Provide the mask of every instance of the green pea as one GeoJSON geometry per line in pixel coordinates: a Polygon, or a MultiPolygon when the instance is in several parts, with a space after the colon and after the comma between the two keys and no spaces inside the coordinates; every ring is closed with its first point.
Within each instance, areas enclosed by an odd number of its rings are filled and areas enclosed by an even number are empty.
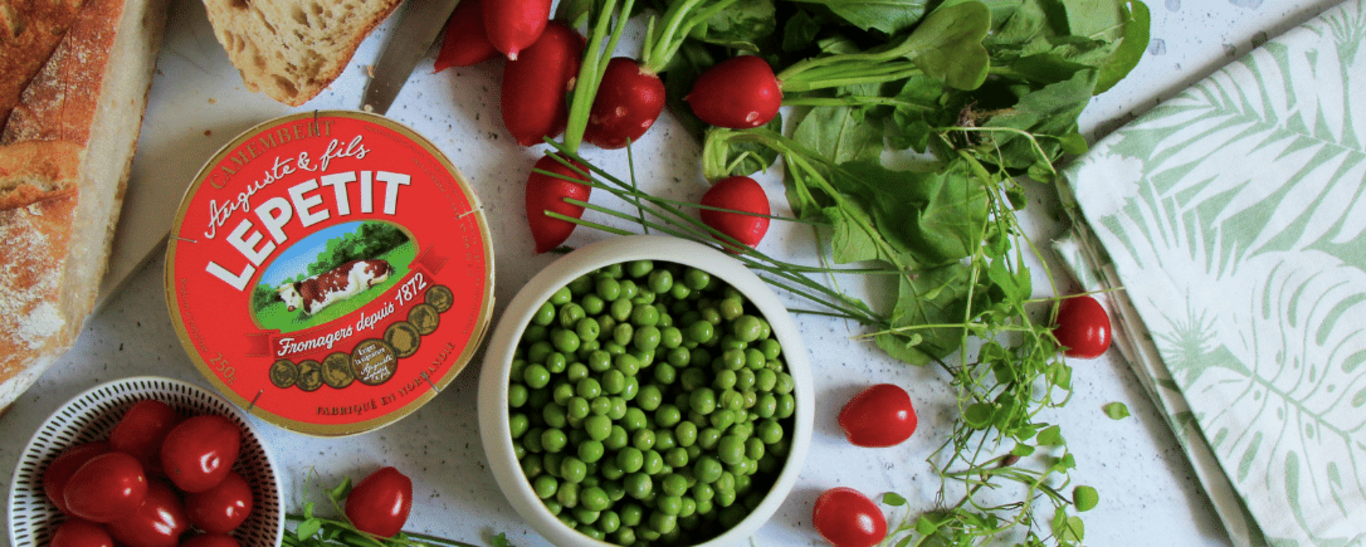
{"type": "Polygon", "coordinates": [[[612,410],[612,403],[609,397],[604,395],[601,395],[589,401],[589,405],[591,413],[596,416],[605,416],[612,410]]]}
{"type": "Polygon", "coordinates": [[[720,396],[720,406],[728,410],[739,410],[743,408],[744,404],[744,397],[738,392],[731,389],[725,389],[720,396]]]}
{"type": "Polygon", "coordinates": [[[623,486],[625,487],[627,496],[637,499],[643,499],[649,496],[653,488],[653,482],[648,474],[641,472],[629,473],[624,480],[623,486]]]}
{"type": "MultiPolygon", "coordinates": [[[[609,397],[610,407],[606,415],[613,420],[621,420],[625,415],[628,408],[626,399],[622,396],[613,396],[609,397]]],[[[626,380],[628,389],[632,379],[626,380]]]]}
{"type": "Polygon", "coordinates": [[[534,364],[526,367],[523,373],[523,380],[528,387],[535,389],[542,388],[549,384],[550,380],[550,372],[543,366],[538,364],[534,364]]]}
{"type": "Polygon", "coordinates": [[[688,325],[687,339],[700,344],[704,344],[712,340],[714,333],[714,325],[704,320],[699,320],[688,325]]]}
{"type": "Polygon", "coordinates": [[[629,437],[624,428],[619,425],[613,425],[607,438],[602,441],[605,448],[614,451],[623,449],[629,445],[629,437]]]}
{"type": "MultiPolygon", "coordinates": [[[[729,334],[726,334],[721,337],[718,347],[723,351],[728,350],[739,350],[743,351],[747,348],[747,344],[740,340],[729,334]]],[[[745,362],[742,360],[740,364],[741,367],[745,366],[745,362]]]]}
{"type": "Polygon", "coordinates": [[[594,415],[585,419],[583,423],[583,429],[589,438],[595,441],[602,441],[608,438],[611,434],[612,424],[611,419],[604,415],[594,415]]]}
{"type": "Polygon", "coordinates": [[[597,524],[597,528],[607,535],[613,533],[620,529],[621,523],[619,515],[615,512],[608,510],[602,512],[597,524]]]}
{"type": "Polygon", "coordinates": [[[777,373],[771,370],[765,368],[755,372],[756,381],[755,386],[759,391],[764,392],[772,391],[776,387],[777,377],[777,373]]]}
{"type": "Polygon", "coordinates": [[[605,458],[599,460],[598,465],[598,470],[602,477],[608,481],[607,484],[620,479],[625,476],[625,472],[617,463],[615,457],[605,458]]]}
{"type": "Polygon", "coordinates": [[[540,427],[531,427],[524,435],[521,441],[527,451],[533,453],[539,453],[545,451],[540,440],[545,429],[540,427]]]}
{"type": "Polygon", "coordinates": [[[552,399],[556,404],[563,405],[567,405],[574,396],[574,385],[566,381],[557,381],[555,385],[551,390],[552,399]]]}
{"type": "Polygon", "coordinates": [[[795,389],[795,385],[792,375],[785,373],[778,373],[774,390],[778,393],[783,394],[789,394],[795,389]]]}
{"type": "Polygon", "coordinates": [[[533,480],[533,488],[538,498],[544,500],[555,496],[559,488],[559,481],[550,475],[540,475],[533,480]]]}
{"type": "Polygon", "coordinates": [[[646,288],[640,288],[636,296],[632,298],[633,304],[637,306],[654,304],[658,296],[656,292],[646,288]]]}
{"type": "Polygon", "coordinates": [[[683,368],[689,366],[691,359],[691,354],[686,348],[680,347],[675,347],[667,351],[665,359],[666,363],[676,368],[683,368]]]}
{"type": "Polygon", "coordinates": [[[637,305],[633,308],[630,320],[635,324],[642,326],[657,326],[660,319],[660,313],[657,307],[653,305],[637,305]]]}
{"type": "Polygon", "coordinates": [[[683,476],[675,472],[664,477],[661,481],[660,486],[663,493],[668,496],[683,496],[688,490],[687,479],[683,476]]]}
{"type": "Polygon", "coordinates": [[[602,488],[596,487],[589,487],[581,490],[579,497],[579,503],[581,507],[590,511],[598,512],[606,509],[610,506],[611,502],[607,494],[602,488]]]}
{"type": "Polygon", "coordinates": [[[509,416],[509,426],[512,438],[519,438],[526,433],[530,426],[529,419],[525,414],[519,413],[514,413],[509,416]]]}
{"type": "Polygon", "coordinates": [[[587,417],[590,412],[590,405],[587,399],[580,397],[572,397],[565,406],[566,419],[572,419],[581,420],[587,417]]]}
{"type": "Polygon", "coordinates": [[[531,319],[531,323],[538,326],[549,326],[554,320],[556,312],[555,305],[548,301],[542,304],[533,315],[531,319]]]}
{"type": "Polygon", "coordinates": [[[627,546],[636,544],[638,540],[637,536],[632,528],[627,527],[623,527],[614,534],[612,543],[619,545],[623,545],[627,546]]]}
{"type": "Polygon", "coordinates": [[[758,438],[762,440],[765,444],[772,445],[782,440],[783,436],[783,428],[776,420],[769,418],[761,421],[758,426],[757,431],[758,438]]]}
{"type": "Polygon", "coordinates": [[[745,367],[745,354],[744,350],[735,348],[725,350],[722,354],[720,364],[725,370],[733,371],[737,371],[745,367]]]}
{"type": "Polygon", "coordinates": [[[586,317],[586,312],[579,304],[573,302],[560,306],[557,316],[559,326],[565,328],[574,328],[580,320],[586,317]]]}
{"type": "Polygon", "coordinates": [[[680,519],[690,517],[696,514],[697,504],[694,499],[687,497],[682,497],[682,507],[680,513],[679,512],[680,519]]]}
{"type": "Polygon", "coordinates": [[[633,308],[633,304],[629,299],[619,298],[611,301],[611,303],[608,307],[608,316],[619,324],[629,320],[633,308]]]}
{"type": "Polygon", "coordinates": [[[795,411],[795,398],[790,394],[783,394],[778,397],[774,417],[780,419],[784,419],[790,417],[795,411]]]}
{"type": "Polygon", "coordinates": [[[575,362],[566,367],[565,376],[568,381],[577,383],[581,379],[588,377],[590,371],[584,363],[575,362]]]}
{"type": "Polygon", "coordinates": [[[546,499],[542,501],[543,504],[552,515],[560,515],[564,509],[562,504],[559,503],[557,499],[546,499]]]}
{"type": "Polygon", "coordinates": [[[558,404],[548,404],[543,408],[542,415],[546,424],[554,428],[564,428],[567,422],[567,411],[565,407],[558,404]]]}
{"type": "Polygon", "coordinates": [[[560,464],[559,470],[561,478],[570,483],[577,484],[583,482],[587,474],[587,467],[585,462],[574,456],[568,456],[563,458],[560,464]]]}
{"type": "Polygon", "coordinates": [[[640,470],[643,466],[644,460],[642,451],[636,448],[628,446],[619,450],[616,454],[615,461],[620,468],[627,473],[634,473],[640,470]]]}
{"type": "Polygon", "coordinates": [[[616,395],[624,391],[626,383],[626,376],[622,371],[614,369],[608,369],[603,374],[601,382],[601,390],[605,393],[611,395],[616,395]]]}
{"type": "Polygon", "coordinates": [[[674,432],[674,436],[679,446],[684,447],[692,446],[697,440],[699,430],[695,424],[689,421],[683,421],[676,425],[674,432]]]}
{"type": "Polygon", "coordinates": [[[678,516],[682,509],[682,501],[681,497],[670,495],[658,496],[655,500],[655,507],[657,511],[670,515],[678,516]]]}
{"type": "Polygon", "coordinates": [[[711,280],[711,275],[707,272],[700,269],[689,267],[684,271],[683,278],[684,283],[693,290],[701,290],[707,287],[711,280]]]}
{"type": "Polygon", "coordinates": [[[758,461],[765,455],[765,444],[760,438],[752,437],[745,441],[745,458],[751,461],[758,461]]]}
{"type": "Polygon", "coordinates": [[[607,276],[600,276],[596,278],[595,287],[595,295],[605,302],[612,302],[618,300],[620,296],[620,284],[617,280],[607,276]]]}
{"type": "Polygon", "coordinates": [[[705,427],[699,431],[697,444],[704,450],[712,450],[719,441],[721,437],[721,430],[713,427],[705,427]]]}
{"type": "Polygon", "coordinates": [[[656,431],[656,440],[654,448],[657,451],[664,452],[677,446],[677,442],[671,429],[663,428],[656,431]]]}
{"type": "Polygon", "coordinates": [[[560,288],[552,294],[548,302],[556,306],[561,306],[572,301],[573,296],[570,287],[566,286],[560,288]]]}
{"type": "Polygon", "coordinates": [[[756,348],[749,347],[745,349],[745,369],[741,369],[744,370],[754,371],[764,368],[766,361],[762,351],[756,348]]]}
{"type": "Polygon", "coordinates": [[[674,299],[681,300],[687,299],[693,293],[693,289],[687,285],[682,283],[674,283],[668,294],[674,299]]]}
{"type": "Polygon", "coordinates": [[[721,438],[717,447],[717,458],[722,462],[726,464],[736,464],[743,460],[745,453],[745,442],[743,438],[736,435],[726,435],[721,438]]]}
{"type": "Polygon", "coordinates": [[[737,384],[738,378],[738,374],[733,370],[725,369],[717,372],[714,377],[712,385],[715,389],[723,391],[732,389],[737,384]]]}
{"type": "Polygon", "coordinates": [[[579,485],[572,483],[566,482],[561,484],[556,495],[556,499],[560,504],[566,508],[572,509],[578,505],[579,485]]]}
{"type": "Polygon", "coordinates": [[[650,273],[648,281],[648,285],[653,292],[660,293],[666,293],[672,288],[673,282],[673,273],[666,269],[659,269],[650,273]]]}
{"type": "Polygon", "coordinates": [[[693,473],[699,483],[708,484],[716,482],[721,476],[724,470],[721,462],[715,458],[709,455],[702,455],[697,460],[693,468],[693,473]]]}
{"type": "Polygon", "coordinates": [[[643,452],[644,463],[643,470],[646,474],[655,475],[661,474],[664,470],[664,462],[661,454],[655,450],[651,449],[643,452]]]}
{"type": "Polygon", "coordinates": [[[633,432],[644,429],[648,422],[644,412],[641,408],[633,407],[629,407],[621,423],[626,432],[633,432]]]}
{"type": "Polygon", "coordinates": [[[625,270],[626,274],[634,278],[641,278],[650,274],[654,268],[653,262],[649,260],[639,260],[630,262],[626,265],[625,270]]]}
{"type": "MultiPolygon", "coordinates": [[[[742,299],[738,297],[728,297],[723,299],[718,303],[717,308],[723,319],[730,321],[736,322],[743,317],[744,309],[744,303],[742,299]]],[[[757,322],[755,326],[757,331],[757,322]]]]}
{"type": "Polygon", "coordinates": [[[636,330],[631,340],[632,344],[637,348],[644,351],[651,351],[660,346],[661,338],[661,332],[656,326],[646,325],[636,330]]]}
{"type": "Polygon", "coordinates": [[[629,279],[620,281],[621,293],[621,298],[628,300],[635,298],[640,292],[638,285],[633,281],[629,279]]]}
{"type": "Polygon", "coordinates": [[[690,460],[687,449],[682,447],[675,446],[665,452],[663,456],[665,464],[676,469],[683,468],[687,466],[690,460]]]}
{"type": "Polygon", "coordinates": [[[763,331],[763,327],[761,321],[758,317],[746,314],[735,318],[731,325],[731,334],[741,341],[746,343],[753,342],[760,339],[763,331]]]}
{"type": "Polygon", "coordinates": [[[673,366],[666,363],[662,363],[654,366],[654,379],[660,384],[668,385],[674,383],[677,378],[677,371],[673,366]]]}
{"type": "Polygon", "coordinates": [[[662,403],[662,394],[659,388],[654,384],[642,386],[635,402],[642,410],[649,411],[655,411],[662,403]]]}
{"type": "MultiPolygon", "coordinates": [[[[671,350],[680,350],[684,340],[683,332],[675,326],[664,326],[660,331],[660,345],[671,350]]],[[[682,355],[687,355],[687,351],[681,351],[682,355]]],[[[687,365],[686,361],[682,364],[687,365]]]]}
{"type": "Polygon", "coordinates": [[[508,390],[508,403],[511,408],[520,408],[526,405],[528,399],[529,391],[526,385],[520,384],[510,384],[508,390]]]}
{"type": "Polygon", "coordinates": [[[660,511],[654,511],[649,518],[649,525],[650,529],[660,534],[664,534],[674,530],[677,524],[677,517],[660,511]]]}
{"type": "Polygon", "coordinates": [[[613,358],[613,366],[627,376],[635,376],[641,367],[639,360],[631,353],[624,353],[617,355],[613,358]]]}
{"type": "Polygon", "coordinates": [[[574,325],[574,332],[581,341],[592,340],[597,340],[601,333],[601,325],[597,320],[591,317],[585,317],[578,320],[574,325]]]}
{"type": "Polygon", "coordinates": [[[755,404],[752,408],[755,414],[761,418],[769,418],[775,415],[777,407],[777,399],[772,393],[765,393],[758,396],[755,404]]]}
{"type": "Polygon", "coordinates": [[[635,328],[632,324],[623,322],[616,325],[613,330],[612,334],[612,338],[614,342],[623,346],[627,346],[631,344],[634,336],[635,328]]]}
{"type": "Polygon", "coordinates": [[[639,525],[643,522],[644,516],[644,508],[635,503],[625,503],[619,511],[623,527],[634,527],[639,525]]]}
{"type": "Polygon", "coordinates": [[[633,435],[632,440],[632,446],[643,451],[653,448],[655,441],[655,435],[654,431],[647,428],[638,429],[633,435]]]}
{"type": "Polygon", "coordinates": [[[714,306],[702,308],[699,312],[701,315],[701,319],[715,326],[720,324],[723,320],[723,319],[718,310],[714,306]]]}
{"type": "Polygon", "coordinates": [[[776,360],[781,354],[781,345],[776,339],[770,338],[763,338],[758,345],[758,347],[764,355],[766,360],[776,360]]]}
{"type": "Polygon", "coordinates": [[[568,443],[568,437],[562,430],[555,428],[543,430],[540,436],[540,442],[545,451],[555,453],[562,451],[568,443]]]}

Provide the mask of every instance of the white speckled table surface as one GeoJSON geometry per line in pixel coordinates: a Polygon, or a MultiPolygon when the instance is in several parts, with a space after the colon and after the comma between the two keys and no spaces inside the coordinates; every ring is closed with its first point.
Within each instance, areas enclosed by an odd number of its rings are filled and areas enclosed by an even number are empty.
{"type": "MultiPolygon", "coordinates": [[[[135,267],[144,249],[168,227],[180,194],[156,189],[159,183],[182,189],[206,159],[239,132],[269,118],[301,110],[356,108],[369,64],[391,28],[388,21],[364,43],[340,81],[302,109],[292,110],[246,91],[211,32],[199,1],[175,0],[129,191],[130,208],[121,226],[123,252],[116,267],[130,272],[124,285],[88,323],[76,346],[0,418],[0,480],[7,481],[27,438],[66,400],[98,383],[135,375],[160,375],[208,385],[184,353],[167,312],[159,253],[143,267],[135,267]]],[[[780,511],[755,537],[756,545],[824,545],[808,522],[818,492],[842,484],[870,493],[897,491],[924,508],[938,482],[924,459],[941,443],[954,409],[950,390],[938,370],[909,368],[848,338],[854,331],[842,322],[798,315],[816,375],[816,434],[800,480],[780,511]],[[890,449],[859,449],[848,445],[835,422],[836,410],[863,386],[890,380],[909,387],[920,414],[920,430],[911,441],[890,449]]],[[[1062,424],[1078,464],[1073,480],[1097,487],[1101,504],[1086,516],[1086,539],[1090,545],[1225,545],[1230,543],[1173,437],[1126,365],[1114,350],[1098,360],[1076,363],[1074,399],[1046,419],[1062,424]],[[1100,408],[1113,400],[1126,403],[1134,416],[1112,422],[1100,408]]],[[[394,465],[414,479],[416,499],[408,529],[479,543],[503,531],[519,545],[544,544],[501,496],[486,463],[475,416],[478,366],[471,366],[434,400],[410,416],[384,429],[344,439],[310,438],[258,421],[259,428],[284,473],[287,500],[295,500],[311,467],[329,484],[346,475],[358,479],[379,466],[394,465]]],[[[387,115],[433,140],[470,179],[487,212],[495,251],[497,317],[522,284],[554,257],[533,255],[521,205],[523,183],[539,150],[517,148],[503,130],[497,114],[498,63],[432,74],[429,54],[387,115]]],[[[1139,67],[1121,84],[1093,102],[1083,116],[1082,129],[1090,137],[1102,135],[1263,42],[1335,4],[1338,0],[1151,0],[1152,42],[1139,67]]],[[[636,150],[638,176],[650,190],[694,200],[705,190],[696,160],[698,148],[666,114],[636,150]]],[[[1060,230],[1052,189],[1039,189],[1027,210],[1036,241],[1052,237],[1060,230]]],[[[806,247],[805,234],[777,231],[765,243],[772,254],[806,247]]],[[[584,155],[611,168],[624,166],[624,154],[587,149],[584,155]]],[[[606,236],[580,231],[568,243],[580,244],[606,236]]],[[[781,185],[771,177],[762,181],[771,190],[781,185]]]]}

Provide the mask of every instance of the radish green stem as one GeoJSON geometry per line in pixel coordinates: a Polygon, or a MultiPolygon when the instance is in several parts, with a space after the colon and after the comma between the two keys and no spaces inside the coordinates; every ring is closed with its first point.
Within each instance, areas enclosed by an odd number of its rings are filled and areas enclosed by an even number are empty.
{"type": "Polygon", "coordinates": [[[564,133],[564,148],[571,152],[576,152],[581,144],[587,126],[589,114],[608,61],[625,28],[627,22],[626,18],[633,6],[635,0],[624,0],[615,27],[611,26],[617,0],[603,0],[596,23],[591,29],[587,42],[585,54],[575,86],[568,116],[567,126],[564,133]],[[604,37],[608,37],[605,52],[601,44],[604,37]]]}

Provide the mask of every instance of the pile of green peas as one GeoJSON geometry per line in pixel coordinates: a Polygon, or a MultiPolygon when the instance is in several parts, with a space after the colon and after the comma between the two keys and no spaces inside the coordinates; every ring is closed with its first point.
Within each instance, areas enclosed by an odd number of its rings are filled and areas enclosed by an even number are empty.
{"type": "Polygon", "coordinates": [[[522,470],[545,507],[567,525],[592,538],[621,545],[692,545],[711,539],[740,522],[763,500],[780,471],[791,447],[791,418],[795,409],[794,382],[783,363],[782,350],[769,325],[739,291],[703,270],[668,262],[646,260],[610,265],[578,278],[555,292],[535,313],[515,349],[508,391],[510,433],[522,470]]]}

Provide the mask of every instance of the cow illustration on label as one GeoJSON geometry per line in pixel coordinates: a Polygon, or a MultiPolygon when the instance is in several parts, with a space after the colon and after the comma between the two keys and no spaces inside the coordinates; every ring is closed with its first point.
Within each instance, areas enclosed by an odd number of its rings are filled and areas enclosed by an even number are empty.
{"type": "Polygon", "coordinates": [[[329,271],[295,282],[282,284],[276,290],[290,313],[301,308],[307,315],[312,315],[332,304],[359,294],[370,287],[382,283],[393,273],[394,269],[387,261],[380,259],[366,259],[347,262],[329,271]]]}

